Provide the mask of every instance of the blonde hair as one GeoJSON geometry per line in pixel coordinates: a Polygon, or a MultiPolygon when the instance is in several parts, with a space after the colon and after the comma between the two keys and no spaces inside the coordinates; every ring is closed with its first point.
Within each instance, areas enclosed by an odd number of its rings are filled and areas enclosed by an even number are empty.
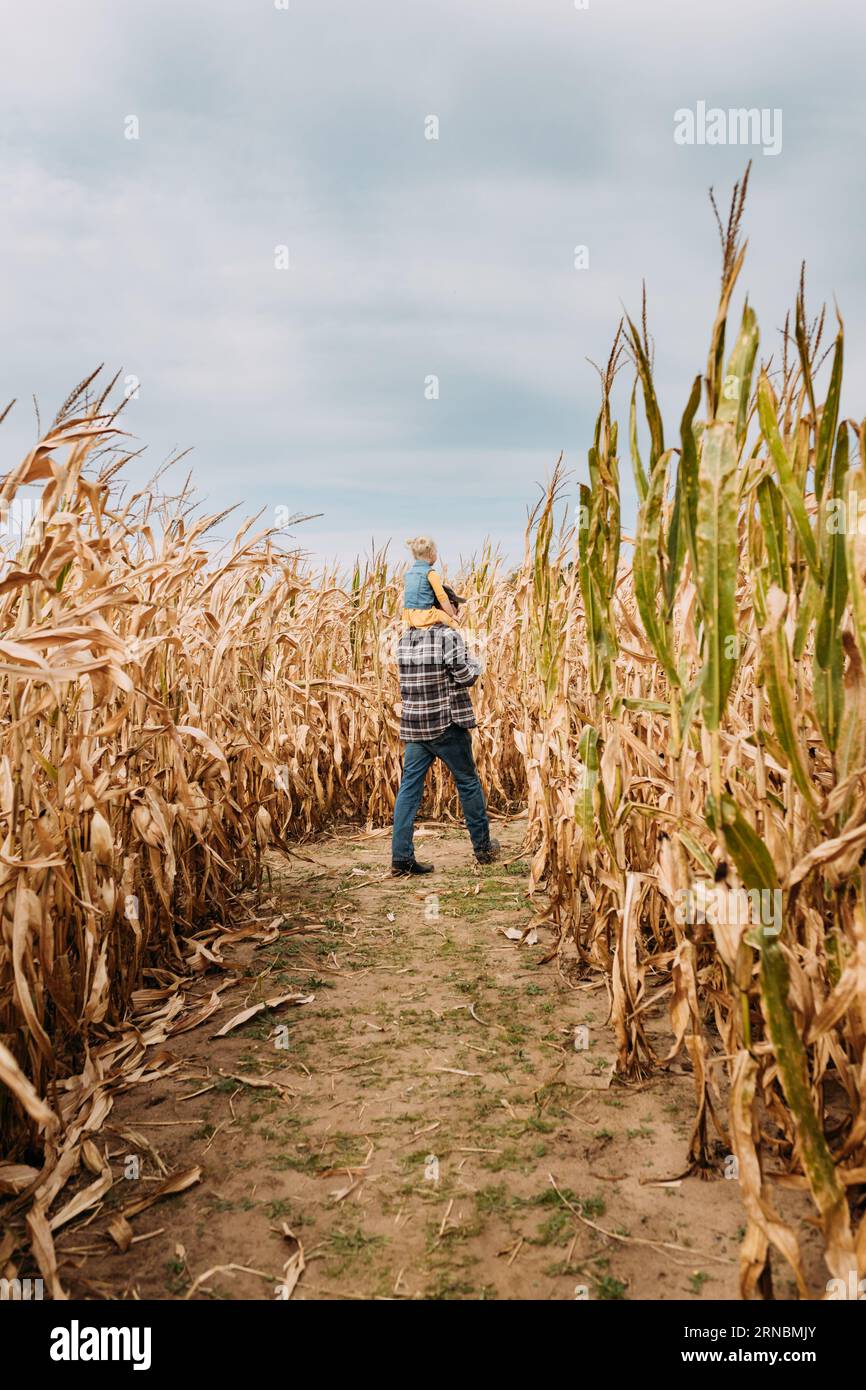
{"type": "Polygon", "coordinates": [[[436,558],[437,550],[436,543],[428,536],[418,536],[407,540],[406,544],[415,559],[433,564],[436,558]]]}

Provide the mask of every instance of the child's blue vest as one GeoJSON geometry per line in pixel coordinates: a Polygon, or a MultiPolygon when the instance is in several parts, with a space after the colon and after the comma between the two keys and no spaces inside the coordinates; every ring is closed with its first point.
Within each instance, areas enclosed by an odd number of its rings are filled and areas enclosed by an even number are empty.
{"type": "Polygon", "coordinates": [[[427,577],[429,571],[432,567],[429,563],[418,559],[407,572],[404,588],[404,609],[427,609],[435,606],[435,595],[427,577]]]}

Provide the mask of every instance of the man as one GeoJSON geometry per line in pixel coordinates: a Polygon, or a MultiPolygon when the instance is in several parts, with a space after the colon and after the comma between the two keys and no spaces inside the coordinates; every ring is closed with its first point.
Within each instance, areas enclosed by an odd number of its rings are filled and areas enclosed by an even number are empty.
{"type": "Polygon", "coordinates": [[[423,794],[426,772],[436,758],[440,758],[453,774],[477,862],[490,863],[498,856],[500,845],[491,838],[483,790],[475,767],[469,730],[477,725],[467,688],[473,685],[481,672],[481,663],[468,653],[461,633],[440,624],[429,628],[405,630],[398,643],[398,664],[402,704],[400,735],[405,744],[403,775],[395,805],[392,841],[392,873],[399,876],[432,873],[434,865],[415,860],[412,829],[423,794]]]}

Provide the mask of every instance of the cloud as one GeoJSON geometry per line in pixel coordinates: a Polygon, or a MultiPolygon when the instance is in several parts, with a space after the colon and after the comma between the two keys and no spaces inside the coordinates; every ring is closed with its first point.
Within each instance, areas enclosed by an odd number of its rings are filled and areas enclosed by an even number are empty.
{"type": "Polygon", "coordinates": [[[705,357],[717,290],[718,250],[706,189],[714,183],[721,201],[753,153],[745,277],[769,354],[806,256],[812,302],[837,296],[845,316],[850,380],[863,375],[866,304],[858,230],[865,208],[857,175],[865,104],[858,66],[866,20],[853,0],[808,7],[734,0],[719,13],[677,1],[595,0],[582,12],[562,0],[445,0],[396,6],[383,0],[293,0],[287,13],[262,0],[96,1],[82,10],[49,0],[37,7],[9,6],[0,119],[8,136],[0,170],[1,282],[6,328],[0,353],[2,396],[20,398],[0,437],[9,465],[33,440],[32,391],[48,415],[98,360],[142,380],[126,421],[149,450],[131,472],[141,482],[172,448],[193,445],[192,466],[210,505],[325,512],[304,531],[316,555],[350,558],[372,538],[401,540],[423,511],[448,557],[476,549],[489,530],[512,555],[521,547],[526,505],[560,451],[582,477],[598,401],[590,359],[603,361],[623,307],[636,314],[646,279],[662,404],[673,426],[705,357]],[[783,152],[773,160],[743,148],[675,146],[672,113],[697,102],[783,108],[783,152]],[[589,270],[574,269],[575,245],[589,246],[589,270]],[[424,118],[439,117],[439,141],[424,140],[424,118]],[[139,117],[140,140],[124,139],[124,118],[139,117]],[[425,400],[425,378],[439,376],[439,400],[425,400]],[[289,246],[290,269],[274,268],[278,245],[289,246]]]}

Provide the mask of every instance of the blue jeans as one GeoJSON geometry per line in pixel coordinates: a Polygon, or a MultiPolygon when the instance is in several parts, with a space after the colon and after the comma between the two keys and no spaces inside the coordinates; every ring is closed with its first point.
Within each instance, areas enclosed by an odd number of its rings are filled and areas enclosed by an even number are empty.
{"type": "Polygon", "coordinates": [[[468,831],[475,851],[485,849],[489,843],[490,835],[484,795],[474,762],[469,730],[452,724],[439,739],[421,742],[405,742],[403,775],[395,805],[392,839],[392,861],[408,861],[414,858],[413,835],[414,822],[422,799],[426,773],[435,759],[440,758],[450,770],[456,783],[468,831]]]}

